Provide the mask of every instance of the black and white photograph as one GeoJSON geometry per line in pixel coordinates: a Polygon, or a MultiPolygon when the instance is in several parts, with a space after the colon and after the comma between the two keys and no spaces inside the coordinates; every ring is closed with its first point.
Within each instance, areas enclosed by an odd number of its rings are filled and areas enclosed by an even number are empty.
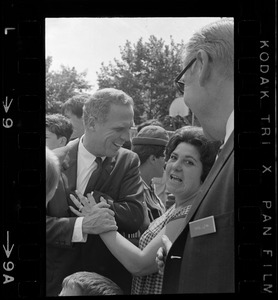
{"type": "Polygon", "coordinates": [[[95,295],[140,295],[190,293],[234,293],[234,142],[234,18],[200,18],[46,18],[46,180],[47,187],[46,202],[46,296],[95,295]]]}
{"type": "Polygon", "coordinates": [[[1,299],[46,299],[63,296],[160,296],[214,295],[224,296],[277,294],[277,12],[277,0],[234,1],[230,3],[203,2],[143,3],[105,3],[86,0],[1,0],[1,94],[2,98],[1,161],[2,178],[1,182],[2,280],[1,299]]]}

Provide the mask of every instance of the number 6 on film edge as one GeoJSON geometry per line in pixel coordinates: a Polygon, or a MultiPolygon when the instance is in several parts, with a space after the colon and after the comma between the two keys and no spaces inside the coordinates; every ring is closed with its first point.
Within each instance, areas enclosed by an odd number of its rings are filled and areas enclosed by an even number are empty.
{"type": "Polygon", "coordinates": [[[10,118],[6,118],[8,119],[3,118],[3,127],[7,128],[11,128],[13,125],[13,120],[10,118]]]}

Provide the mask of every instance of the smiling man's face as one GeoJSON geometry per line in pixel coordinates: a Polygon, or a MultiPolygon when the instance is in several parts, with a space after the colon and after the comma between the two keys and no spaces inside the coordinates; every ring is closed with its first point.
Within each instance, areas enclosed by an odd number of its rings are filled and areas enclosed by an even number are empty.
{"type": "Polygon", "coordinates": [[[111,157],[115,156],[120,148],[124,143],[130,139],[130,129],[133,125],[134,119],[133,121],[134,113],[132,105],[112,105],[111,107],[105,123],[96,123],[93,127],[86,130],[86,144],[84,144],[85,148],[90,152],[96,156],[104,156],[111,157]]]}

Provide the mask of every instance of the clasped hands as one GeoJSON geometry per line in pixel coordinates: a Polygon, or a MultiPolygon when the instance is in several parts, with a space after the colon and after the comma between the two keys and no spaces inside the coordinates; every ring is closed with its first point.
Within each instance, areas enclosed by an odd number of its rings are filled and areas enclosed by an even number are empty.
{"type": "Polygon", "coordinates": [[[100,196],[100,202],[96,203],[94,198],[92,194],[88,193],[86,197],[82,195],[79,191],[76,191],[76,195],[78,196],[79,200],[71,194],[70,197],[73,202],[78,208],[78,210],[69,205],[70,210],[76,215],[80,217],[84,217],[82,224],[82,229],[83,233],[92,234],[100,234],[109,231],[118,229],[115,219],[115,213],[109,208],[110,206],[104,198],[100,196]]]}
{"type": "MultiPolygon", "coordinates": [[[[89,234],[100,234],[109,231],[118,229],[114,216],[116,214],[109,208],[110,206],[104,198],[100,196],[100,202],[97,204],[91,193],[87,194],[87,197],[83,196],[79,191],[76,191],[76,195],[77,195],[80,201],[78,201],[71,193],[70,197],[73,202],[78,208],[78,211],[71,206],[69,206],[70,210],[79,217],[83,216],[84,218],[82,225],[83,232],[89,234]]],[[[165,263],[170,247],[171,249],[172,243],[166,235],[162,235],[162,240],[163,246],[158,249],[156,257],[156,265],[157,263],[159,273],[162,275],[164,271],[165,263]]]]}

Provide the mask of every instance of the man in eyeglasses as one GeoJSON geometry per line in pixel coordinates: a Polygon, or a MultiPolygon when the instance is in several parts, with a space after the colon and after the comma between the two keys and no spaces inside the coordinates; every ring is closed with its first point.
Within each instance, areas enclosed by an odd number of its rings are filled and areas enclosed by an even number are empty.
{"type": "Polygon", "coordinates": [[[185,49],[184,62],[185,67],[175,81],[180,92],[184,94],[184,102],[196,116],[208,138],[212,140],[223,140],[222,150],[209,174],[186,219],[183,230],[172,245],[165,235],[163,239],[164,246],[159,249],[157,255],[157,262],[161,272],[164,267],[163,293],[229,293],[235,291],[234,274],[234,148],[234,64],[234,25],[231,19],[221,19],[220,21],[210,24],[192,36],[185,49]]]}

